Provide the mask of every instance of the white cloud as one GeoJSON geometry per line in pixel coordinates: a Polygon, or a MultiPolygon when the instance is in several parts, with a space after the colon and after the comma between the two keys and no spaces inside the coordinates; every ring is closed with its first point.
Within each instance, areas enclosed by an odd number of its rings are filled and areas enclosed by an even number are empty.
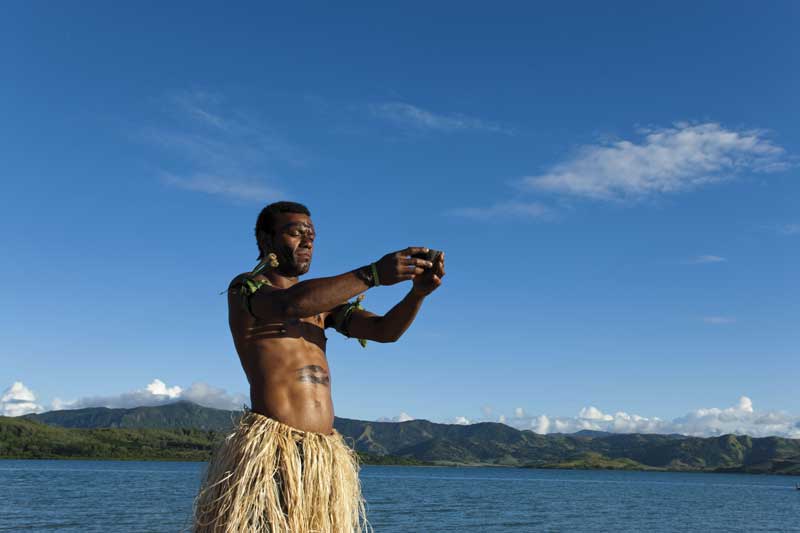
{"type": "Polygon", "coordinates": [[[470,420],[463,416],[458,416],[454,419],[453,423],[459,425],[468,425],[472,423],[470,420]]]}
{"type": "Polygon", "coordinates": [[[600,410],[593,406],[588,406],[590,407],[585,407],[580,410],[578,417],[582,419],[593,420],[609,421],[613,420],[613,416],[602,413],[600,410]]]}
{"type": "Polygon", "coordinates": [[[534,432],[541,434],[546,434],[550,432],[550,422],[549,418],[545,415],[540,415],[531,420],[530,427],[534,432]]]}
{"type": "Polygon", "coordinates": [[[36,403],[36,395],[20,381],[16,381],[4,391],[0,400],[0,416],[20,416],[25,414],[42,412],[44,410],[42,406],[36,403]]]}
{"type": "Polygon", "coordinates": [[[461,114],[439,114],[402,102],[386,102],[388,103],[374,104],[369,106],[370,111],[374,117],[385,119],[402,126],[407,126],[419,129],[443,131],[447,132],[469,130],[482,130],[497,133],[511,134],[511,130],[494,123],[461,114]]]}
{"type": "Polygon", "coordinates": [[[378,422],[404,422],[414,420],[415,418],[403,411],[399,415],[392,417],[382,417],[376,420],[378,422]]]}
{"type": "Polygon", "coordinates": [[[223,176],[204,174],[195,174],[187,176],[179,176],[168,173],[162,173],[162,181],[166,184],[190,191],[203,192],[210,194],[226,196],[233,199],[244,201],[267,201],[279,197],[281,193],[256,180],[235,179],[223,176]]]}
{"type": "Polygon", "coordinates": [[[249,405],[249,398],[243,394],[230,394],[223,389],[215,387],[203,382],[196,382],[191,384],[189,388],[182,392],[178,398],[190,401],[201,405],[223,409],[240,410],[245,405],[249,405]]]}
{"type": "Polygon", "coordinates": [[[731,433],[749,435],[754,437],[779,436],[790,438],[800,438],[800,415],[791,415],[781,412],[760,412],[756,410],[751,399],[743,395],[733,406],[725,408],[700,408],[670,421],[655,417],[647,417],[620,411],[613,413],[606,413],[593,406],[583,407],[575,417],[555,417],[544,415],[517,417],[511,419],[506,423],[519,429],[530,429],[539,434],[558,433],[572,433],[582,430],[591,430],[615,433],[637,433],[680,434],[701,437],[708,437],[731,433]]]}
{"type": "Polygon", "coordinates": [[[176,106],[184,111],[188,116],[197,121],[226,131],[231,129],[235,126],[221,116],[210,111],[202,106],[218,104],[222,101],[218,95],[204,91],[194,91],[192,92],[180,92],[172,94],[170,99],[176,106]]]}
{"type": "Polygon", "coordinates": [[[502,218],[524,218],[531,219],[550,220],[555,217],[555,212],[549,207],[542,203],[533,201],[529,202],[511,201],[507,202],[499,202],[487,207],[473,207],[455,208],[448,211],[449,214],[462,217],[483,220],[481,219],[502,218]]]}
{"type": "Polygon", "coordinates": [[[735,323],[736,319],[732,317],[720,316],[707,316],[702,318],[703,322],[708,324],[719,325],[725,325],[735,323]]]}
{"type": "Polygon", "coordinates": [[[156,396],[165,396],[171,399],[180,397],[182,390],[180,386],[167,387],[165,383],[158,379],[154,379],[146,388],[147,391],[156,396]]]}
{"type": "Polygon", "coordinates": [[[699,255],[686,262],[692,264],[706,264],[724,262],[728,260],[723,257],[714,255],[699,255]]]}
{"type": "Polygon", "coordinates": [[[144,130],[139,138],[160,149],[170,163],[160,163],[160,176],[164,184],[182,189],[225,197],[240,201],[262,202],[276,199],[282,194],[272,183],[275,169],[282,164],[294,166],[305,164],[299,150],[249,117],[227,111],[215,111],[213,107],[222,108],[222,99],[212,94],[201,92],[184,92],[171,95],[167,100],[170,114],[162,118],[161,125],[144,130]],[[164,170],[168,165],[173,170],[164,170]]]}
{"type": "Polygon", "coordinates": [[[187,389],[177,386],[167,386],[162,380],[155,379],[144,388],[110,396],[89,396],[70,401],[65,401],[57,398],[52,401],[52,408],[56,410],[94,407],[127,408],[159,405],[179,400],[187,400],[208,407],[233,410],[242,408],[244,404],[249,403],[246,396],[242,394],[229,394],[223,389],[217,388],[201,382],[194,383],[187,389]]]}
{"type": "Polygon", "coordinates": [[[786,224],[779,227],[779,232],[785,235],[793,235],[800,234],[800,224],[786,224]]]}
{"type": "Polygon", "coordinates": [[[767,139],[762,130],[729,130],[716,123],[691,124],[679,123],[673,127],[643,131],[644,139],[639,143],[623,140],[605,144],[588,145],[580,148],[575,156],[553,166],[543,174],[523,178],[520,183],[523,189],[558,193],[597,199],[633,200],[656,194],[686,191],[711,183],[723,181],[742,171],[767,172],[782,170],[788,167],[784,157],[784,150],[767,139]]]}
{"type": "Polygon", "coordinates": [[[514,411],[514,416],[517,418],[521,418],[525,416],[525,413],[523,408],[521,407],[516,407],[514,411]]]}

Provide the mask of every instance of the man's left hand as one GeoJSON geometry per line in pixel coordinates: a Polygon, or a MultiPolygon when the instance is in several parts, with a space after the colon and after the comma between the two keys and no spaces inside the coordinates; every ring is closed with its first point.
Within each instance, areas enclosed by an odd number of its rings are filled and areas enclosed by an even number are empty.
{"type": "Polygon", "coordinates": [[[445,274],[444,265],[444,252],[442,252],[432,267],[427,269],[421,274],[414,276],[413,281],[413,287],[412,291],[416,294],[422,296],[427,296],[439,287],[445,274]]]}

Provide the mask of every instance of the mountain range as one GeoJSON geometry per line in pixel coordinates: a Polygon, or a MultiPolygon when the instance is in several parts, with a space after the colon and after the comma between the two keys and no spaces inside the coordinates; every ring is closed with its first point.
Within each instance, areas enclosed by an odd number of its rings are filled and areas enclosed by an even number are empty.
{"type": "MultiPolygon", "coordinates": [[[[402,422],[371,422],[336,417],[334,426],[368,463],[459,465],[484,465],[547,468],[604,468],[615,469],[800,474],[800,440],[775,437],[756,438],[733,435],[705,438],[676,435],[635,434],[612,434],[601,432],[541,435],[529,430],[519,430],[504,424],[488,422],[465,425],[443,424],[422,420],[402,422]]],[[[242,412],[207,408],[184,401],[164,405],[126,409],[92,408],[55,411],[12,418],[0,416],[0,457],[60,457],[173,459],[206,460],[215,445],[232,427],[242,412]]]]}

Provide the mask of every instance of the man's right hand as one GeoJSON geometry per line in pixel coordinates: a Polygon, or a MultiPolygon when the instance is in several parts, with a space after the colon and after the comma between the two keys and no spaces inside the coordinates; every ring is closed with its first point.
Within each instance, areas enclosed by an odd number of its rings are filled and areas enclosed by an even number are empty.
{"type": "Polygon", "coordinates": [[[426,268],[432,268],[433,264],[428,260],[411,257],[414,254],[423,253],[427,253],[429,249],[425,247],[409,247],[405,249],[387,254],[380,259],[376,264],[378,275],[380,285],[392,285],[404,281],[411,280],[416,276],[422,274],[426,268]]]}

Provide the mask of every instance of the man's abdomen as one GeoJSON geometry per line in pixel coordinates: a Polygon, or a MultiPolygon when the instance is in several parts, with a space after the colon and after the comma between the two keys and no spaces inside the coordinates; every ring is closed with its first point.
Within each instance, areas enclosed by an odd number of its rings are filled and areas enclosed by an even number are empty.
{"type": "Polygon", "coordinates": [[[301,430],[327,434],[332,432],[334,415],[331,394],[331,380],[324,354],[315,346],[311,346],[301,339],[293,339],[292,343],[280,342],[281,346],[261,346],[258,354],[250,361],[251,365],[244,365],[251,385],[251,399],[253,411],[275,419],[283,423],[301,430]]]}

